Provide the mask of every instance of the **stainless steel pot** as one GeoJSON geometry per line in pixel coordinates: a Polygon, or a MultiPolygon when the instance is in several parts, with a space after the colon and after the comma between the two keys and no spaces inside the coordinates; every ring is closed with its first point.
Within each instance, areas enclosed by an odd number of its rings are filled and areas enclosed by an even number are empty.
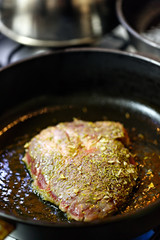
{"type": "Polygon", "coordinates": [[[97,39],[113,28],[117,19],[116,20],[115,7],[115,0],[45,0],[1,0],[0,13],[0,29],[3,34],[14,40],[23,44],[34,46],[45,46],[60,47],[93,43],[97,39]]]}
{"type": "Polygon", "coordinates": [[[120,22],[127,31],[129,35],[131,41],[138,51],[142,53],[149,54],[149,56],[155,56],[160,57],[160,5],[160,1],[158,0],[140,0],[142,1],[134,0],[117,0],[116,3],[116,10],[118,18],[120,22]]]}

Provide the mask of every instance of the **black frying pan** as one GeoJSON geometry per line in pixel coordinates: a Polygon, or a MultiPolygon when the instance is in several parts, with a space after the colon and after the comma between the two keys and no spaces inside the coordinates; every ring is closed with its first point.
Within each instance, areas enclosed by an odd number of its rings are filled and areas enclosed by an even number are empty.
{"type": "Polygon", "coordinates": [[[115,51],[95,49],[73,49],[43,55],[14,64],[0,71],[0,87],[1,91],[0,98],[0,174],[0,217],[5,220],[15,225],[15,230],[10,234],[17,239],[46,239],[66,237],[73,239],[77,236],[89,239],[95,236],[110,239],[129,239],[139,235],[159,225],[160,217],[160,145],[160,63],[156,61],[137,55],[115,51]],[[136,155],[136,159],[139,164],[139,181],[135,190],[124,208],[115,215],[102,220],[89,223],[85,223],[68,221],[65,215],[51,204],[44,202],[32,192],[30,177],[22,161],[24,151],[23,147],[24,143],[43,128],[61,121],[71,121],[74,117],[92,121],[108,119],[122,122],[128,130],[132,143],[131,151],[136,155]]]}

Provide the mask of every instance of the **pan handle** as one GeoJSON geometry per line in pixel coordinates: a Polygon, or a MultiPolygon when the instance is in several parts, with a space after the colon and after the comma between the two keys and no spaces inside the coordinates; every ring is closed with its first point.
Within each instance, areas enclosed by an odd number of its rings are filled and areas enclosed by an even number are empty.
{"type": "Polygon", "coordinates": [[[4,240],[6,236],[7,237],[15,228],[16,227],[12,224],[5,221],[1,219],[0,220],[0,240],[4,240]]]}

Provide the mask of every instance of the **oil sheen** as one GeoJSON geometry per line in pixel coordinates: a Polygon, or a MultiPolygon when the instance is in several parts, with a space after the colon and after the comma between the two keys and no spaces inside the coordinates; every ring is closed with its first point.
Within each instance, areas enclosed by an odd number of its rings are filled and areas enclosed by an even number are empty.
{"type": "Polygon", "coordinates": [[[18,217],[18,218],[51,223],[64,222],[70,223],[65,214],[61,212],[58,208],[52,204],[43,201],[32,189],[32,180],[22,160],[24,153],[24,145],[36,134],[42,129],[50,125],[54,125],[61,121],[71,121],[74,117],[92,121],[99,120],[119,120],[124,124],[128,131],[132,143],[130,149],[135,158],[138,163],[139,173],[139,180],[135,189],[124,208],[120,210],[118,214],[122,214],[126,212],[134,211],[139,208],[142,208],[159,198],[160,190],[160,158],[159,143],[158,141],[160,129],[157,127],[157,123],[151,122],[142,116],[134,115],[133,111],[129,112],[125,108],[119,115],[115,114],[115,110],[105,106],[99,107],[100,108],[94,107],[80,106],[82,107],[45,108],[32,113],[28,114],[13,121],[1,130],[0,139],[1,146],[0,153],[0,207],[2,211],[11,216],[18,217]],[[135,125],[136,121],[143,123],[145,121],[146,126],[142,132],[140,126],[135,125]],[[151,136],[146,135],[145,133],[148,126],[152,126],[151,136]]]}

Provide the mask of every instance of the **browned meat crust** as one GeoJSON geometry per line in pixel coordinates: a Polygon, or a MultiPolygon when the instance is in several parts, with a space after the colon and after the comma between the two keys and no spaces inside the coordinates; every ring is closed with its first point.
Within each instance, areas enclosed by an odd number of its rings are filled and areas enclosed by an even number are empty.
{"type": "Polygon", "coordinates": [[[33,185],[37,192],[40,193],[44,200],[47,200],[59,206],[62,211],[66,212],[69,218],[81,221],[91,221],[96,219],[103,218],[116,211],[124,203],[136,184],[136,180],[138,176],[135,162],[129,151],[124,145],[129,144],[129,139],[127,133],[122,124],[115,122],[107,121],[89,122],[76,119],[72,122],[61,123],[55,126],[44,129],[28,143],[25,145],[26,153],[23,159],[33,179],[33,185]]]}

